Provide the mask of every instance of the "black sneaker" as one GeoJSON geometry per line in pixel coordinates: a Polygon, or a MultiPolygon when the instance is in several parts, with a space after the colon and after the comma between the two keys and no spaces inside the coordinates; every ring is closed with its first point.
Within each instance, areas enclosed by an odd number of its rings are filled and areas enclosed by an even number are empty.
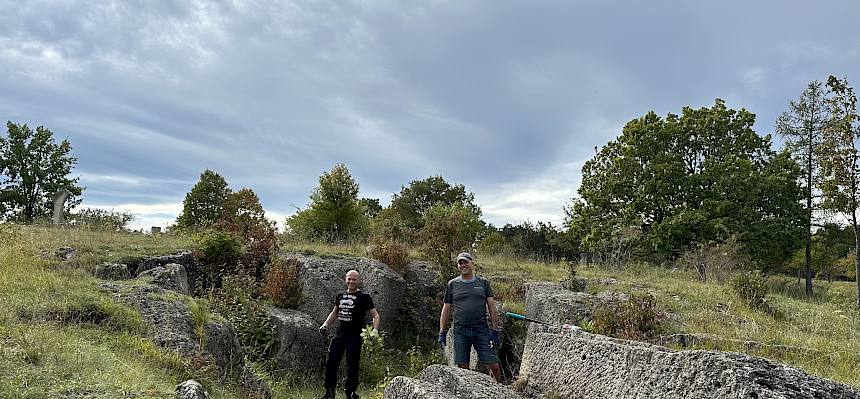
{"type": "Polygon", "coordinates": [[[360,399],[359,395],[357,393],[353,392],[352,394],[348,394],[346,395],[346,399],[360,399]]]}
{"type": "Polygon", "coordinates": [[[331,393],[327,393],[322,397],[319,399],[335,399],[335,395],[331,393]]]}

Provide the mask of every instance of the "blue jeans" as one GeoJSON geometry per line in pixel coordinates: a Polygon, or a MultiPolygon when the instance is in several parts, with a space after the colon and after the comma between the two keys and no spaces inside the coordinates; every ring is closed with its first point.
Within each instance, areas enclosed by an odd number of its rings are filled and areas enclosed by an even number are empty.
{"type": "Polygon", "coordinates": [[[454,331],[454,355],[456,364],[469,364],[470,360],[470,350],[473,345],[478,355],[479,361],[483,364],[489,364],[500,363],[495,349],[490,347],[490,332],[489,327],[485,324],[473,326],[467,326],[455,325],[453,329],[454,331]]]}

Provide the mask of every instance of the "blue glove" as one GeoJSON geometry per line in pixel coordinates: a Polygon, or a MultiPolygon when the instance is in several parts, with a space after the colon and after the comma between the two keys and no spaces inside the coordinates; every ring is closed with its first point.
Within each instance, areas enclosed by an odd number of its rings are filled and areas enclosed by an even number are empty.
{"type": "Polygon", "coordinates": [[[490,333],[491,348],[499,348],[501,344],[499,337],[499,332],[495,330],[491,330],[490,333]]]}
{"type": "Polygon", "coordinates": [[[447,331],[440,331],[438,337],[437,341],[440,346],[444,348],[446,345],[446,343],[447,331]]]}

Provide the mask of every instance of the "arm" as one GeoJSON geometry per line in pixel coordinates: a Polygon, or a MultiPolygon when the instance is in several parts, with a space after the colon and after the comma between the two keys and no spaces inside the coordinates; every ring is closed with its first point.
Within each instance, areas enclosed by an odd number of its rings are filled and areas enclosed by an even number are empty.
{"type": "Polygon", "coordinates": [[[337,318],[338,306],[334,306],[333,310],[330,313],[326,319],[322,325],[327,327],[327,326],[333,323],[334,323],[335,319],[337,318]]]}
{"type": "Polygon", "coordinates": [[[498,331],[498,315],[495,301],[493,297],[487,297],[487,304],[492,330],[498,331]]]}
{"type": "Polygon", "coordinates": [[[447,322],[450,316],[451,310],[451,303],[444,303],[441,311],[439,324],[440,326],[440,332],[446,331],[447,322]]]}
{"type": "Polygon", "coordinates": [[[377,310],[373,308],[367,311],[371,315],[372,319],[373,328],[374,330],[378,330],[379,329],[380,321],[380,317],[377,310]]]}

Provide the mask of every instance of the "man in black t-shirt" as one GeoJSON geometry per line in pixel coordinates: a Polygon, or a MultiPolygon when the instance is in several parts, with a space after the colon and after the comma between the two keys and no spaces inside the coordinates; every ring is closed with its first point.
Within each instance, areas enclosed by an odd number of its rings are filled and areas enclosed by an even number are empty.
{"type": "Polygon", "coordinates": [[[360,335],[365,325],[365,317],[368,313],[372,318],[373,329],[378,331],[380,318],[370,295],[359,291],[360,275],[356,270],[351,270],[346,274],[345,281],[348,291],[338,294],[332,311],[319,329],[322,334],[326,334],[329,325],[338,320],[337,336],[332,340],[326,365],[325,388],[326,392],[322,399],[334,399],[337,381],[337,373],[340,362],[345,352],[347,359],[347,376],[345,387],[347,399],[358,399],[357,393],[359,365],[362,340],[360,335]]]}

